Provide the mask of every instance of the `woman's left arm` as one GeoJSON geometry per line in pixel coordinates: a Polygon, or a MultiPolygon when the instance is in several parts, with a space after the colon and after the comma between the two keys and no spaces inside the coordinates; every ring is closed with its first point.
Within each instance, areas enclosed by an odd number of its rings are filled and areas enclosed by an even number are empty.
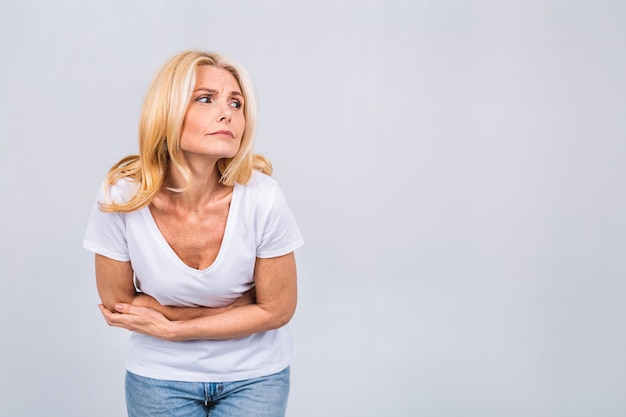
{"type": "Polygon", "coordinates": [[[256,303],[240,306],[216,315],[196,318],[182,321],[170,321],[164,315],[153,309],[125,304],[115,305],[117,312],[112,312],[101,306],[102,312],[108,324],[169,341],[183,341],[203,339],[223,340],[244,337],[254,333],[277,329],[288,323],[295,312],[297,301],[297,278],[295,257],[293,252],[283,256],[272,258],[257,258],[254,275],[256,291],[256,303]]]}

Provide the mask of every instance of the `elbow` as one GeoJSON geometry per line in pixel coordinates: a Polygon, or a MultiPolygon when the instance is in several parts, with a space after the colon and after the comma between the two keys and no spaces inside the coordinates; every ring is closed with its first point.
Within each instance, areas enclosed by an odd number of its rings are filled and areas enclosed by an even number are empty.
{"type": "Polygon", "coordinates": [[[118,312],[115,306],[119,303],[123,302],[122,301],[106,300],[102,300],[102,305],[107,309],[112,312],[118,312]]]}
{"type": "Polygon", "coordinates": [[[103,306],[107,309],[112,312],[117,312],[116,305],[120,303],[127,304],[132,304],[134,300],[134,297],[101,297],[101,302],[103,306]]]}
{"type": "Polygon", "coordinates": [[[280,317],[282,318],[275,319],[272,324],[271,329],[271,330],[275,330],[283,327],[286,325],[290,322],[291,317],[287,318],[288,317],[280,317]]]}
{"type": "Polygon", "coordinates": [[[115,303],[106,302],[103,300],[101,300],[101,304],[108,310],[112,312],[114,312],[116,311],[115,307],[115,303]]]}
{"type": "Polygon", "coordinates": [[[272,315],[268,326],[268,330],[275,330],[285,326],[290,322],[295,313],[295,305],[294,308],[284,310],[276,313],[272,315]]]}

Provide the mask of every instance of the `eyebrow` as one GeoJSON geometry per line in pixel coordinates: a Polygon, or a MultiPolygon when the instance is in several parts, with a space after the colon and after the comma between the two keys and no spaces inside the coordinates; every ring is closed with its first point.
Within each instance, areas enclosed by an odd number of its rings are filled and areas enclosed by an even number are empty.
{"type": "MultiPolygon", "coordinates": [[[[217,94],[219,93],[217,90],[201,87],[194,90],[193,89],[193,93],[196,93],[202,91],[213,94],[217,94]]],[[[243,97],[243,95],[240,91],[236,90],[234,90],[230,92],[230,95],[234,96],[238,96],[243,97]]]]}

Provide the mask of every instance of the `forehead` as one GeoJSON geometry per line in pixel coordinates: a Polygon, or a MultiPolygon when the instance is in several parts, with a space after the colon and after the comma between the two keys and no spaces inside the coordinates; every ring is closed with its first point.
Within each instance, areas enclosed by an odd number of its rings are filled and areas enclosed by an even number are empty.
{"type": "Polygon", "coordinates": [[[196,68],[196,88],[204,88],[229,91],[241,91],[240,85],[232,73],[222,68],[220,68],[210,65],[201,65],[196,68]]]}

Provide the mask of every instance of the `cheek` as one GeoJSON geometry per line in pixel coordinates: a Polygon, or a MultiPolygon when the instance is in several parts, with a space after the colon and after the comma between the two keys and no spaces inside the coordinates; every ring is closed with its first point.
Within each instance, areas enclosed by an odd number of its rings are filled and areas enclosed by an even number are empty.
{"type": "Polygon", "coordinates": [[[239,133],[240,139],[242,136],[246,126],[245,118],[242,115],[237,121],[237,130],[239,133]]]}
{"type": "Polygon", "coordinates": [[[205,114],[194,107],[190,107],[187,111],[184,118],[182,127],[184,132],[191,133],[197,132],[199,130],[204,126],[205,122],[210,116],[209,114],[205,114]]]}
{"type": "Polygon", "coordinates": [[[197,119],[193,117],[185,117],[182,128],[182,133],[192,133],[198,129],[198,126],[197,119]]]}
{"type": "Polygon", "coordinates": [[[180,138],[180,146],[184,148],[191,146],[196,142],[198,137],[201,135],[201,131],[200,126],[196,123],[192,120],[185,120],[182,127],[180,138]]]}

